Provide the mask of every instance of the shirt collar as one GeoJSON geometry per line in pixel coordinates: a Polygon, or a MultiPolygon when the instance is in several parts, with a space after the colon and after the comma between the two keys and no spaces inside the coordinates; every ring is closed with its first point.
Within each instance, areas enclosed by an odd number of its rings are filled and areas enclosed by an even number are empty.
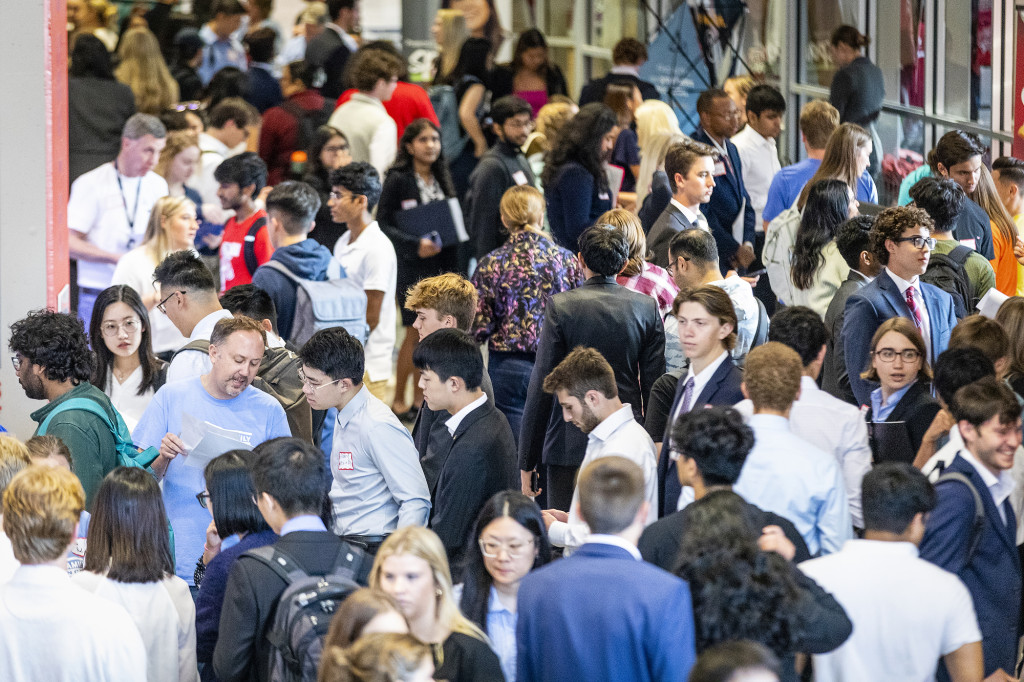
{"type": "Polygon", "coordinates": [[[364,383],[356,394],[338,413],[338,425],[344,429],[355,415],[366,403],[369,395],[369,391],[365,383],[364,383]]]}
{"type": "Polygon", "coordinates": [[[755,430],[755,441],[756,439],[756,431],[759,429],[779,431],[790,431],[789,421],[786,417],[770,414],[752,414],[747,421],[749,426],[755,430]]]}
{"type": "Polygon", "coordinates": [[[919,278],[915,277],[909,281],[902,278],[896,275],[886,266],[885,271],[896,284],[898,287],[901,295],[905,294],[906,290],[912,286],[920,293],[919,278]]]}
{"type": "Polygon", "coordinates": [[[630,543],[618,536],[606,534],[590,534],[585,541],[586,543],[610,545],[624,549],[629,552],[632,557],[638,561],[642,561],[642,557],[636,546],[630,543]]]}
{"type": "Polygon", "coordinates": [[[227,309],[221,309],[207,315],[198,322],[189,338],[190,341],[201,339],[209,339],[214,327],[219,320],[224,319],[231,318],[232,314],[227,309]]]}
{"type": "Polygon", "coordinates": [[[1010,471],[1004,470],[998,476],[994,474],[969,452],[966,447],[960,450],[958,454],[974,468],[990,492],[997,508],[1001,506],[1004,501],[1008,498],[1014,487],[1014,482],[1010,471]]]}
{"type": "Polygon", "coordinates": [[[888,401],[883,402],[882,397],[882,390],[880,387],[872,390],[871,397],[872,404],[875,420],[878,416],[879,408],[884,407],[888,407],[896,405],[906,394],[916,382],[916,378],[915,380],[890,395],[888,401]]]}
{"type": "Polygon", "coordinates": [[[597,425],[588,435],[588,440],[605,441],[624,424],[634,419],[630,404],[625,403],[622,407],[614,412],[597,425]]]}
{"type": "Polygon", "coordinates": [[[310,514],[297,516],[286,521],[282,526],[280,534],[282,537],[289,533],[299,531],[321,531],[326,532],[327,528],[319,517],[310,514]]]}
{"type": "Polygon", "coordinates": [[[893,554],[904,555],[908,557],[919,557],[919,548],[911,542],[903,541],[890,541],[859,539],[850,539],[845,542],[842,549],[843,553],[882,554],[889,555],[893,554]]]}
{"type": "Polygon", "coordinates": [[[697,213],[693,211],[688,207],[685,206],[673,197],[670,200],[670,204],[679,209],[691,224],[697,221],[698,217],[697,213]]]}
{"type": "Polygon", "coordinates": [[[487,399],[486,394],[482,393],[481,396],[476,399],[461,409],[444,423],[453,438],[458,428],[467,416],[474,410],[484,405],[487,399]]]}
{"type": "Polygon", "coordinates": [[[805,375],[801,376],[801,382],[800,389],[801,393],[798,401],[812,396],[821,391],[816,382],[812,377],[805,375]]]}
{"type": "Polygon", "coordinates": [[[488,613],[506,613],[514,616],[515,612],[508,609],[501,601],[496,588],[492,585],[489,592],[488,609],[488,613]]]}
{"type": "Polygon", "coordinates": [[[776,142],[774,138],[767,138],[763,136],[749,125],[747,125],[733,137],[734,144],[737,137],[744,138],[750,138],[754,141],[756,145],[774,149],[776,146],[776,142]]]}
{"type": "Polygon", "coordinates": [[[852,269],[850,271],[850,276],[855,279],[858,279],[866,283],[872,281],[872,278],[859,271],[860,270],[852,269]]]}
{"type": "Polygon", "coordinates": [[[723,351],[721,355],[713,361],[703,370],[698,374],[694,374],[691,363],[686,379],[693,377],[696,384],[708,381],[721,364],[729,357],[729,351],[723,351]]]}
{"type": "Polygon", "coordinates": [[[610,70],[610,74],[621,75],[631,75],[639,78],[639,67],[632,65],[613,65],[610,70]]]}

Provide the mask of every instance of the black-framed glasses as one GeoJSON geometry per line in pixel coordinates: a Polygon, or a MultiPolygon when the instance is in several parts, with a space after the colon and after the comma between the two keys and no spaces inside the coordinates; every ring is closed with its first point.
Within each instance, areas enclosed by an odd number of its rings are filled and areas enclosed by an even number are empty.
{"type": "Polygon", "coordinates": [[[897,351],[891,348],[884,348],[874,351],[872,354],[884,362],[889,363],[893,362],[897,356],[900,356],[904,362],[914,362],[921,358],[921,353],[915,349],[905,349],[901,351],[897,351]]]}
{"type": "Polygon", "coordinates": [[[936,242],[936,238],[924,237],[918,235],[907,237],[902,237],[892,240],[896,243],[908,242],[912,244],[915,249],[922,250],[926,245],[929,250],[934,250],[936,242]]]}
{"type": "Polygon", "coordinates": [[[196,498],[203,509],[208,509],[208,503],[211,497],[210,493],[208,491],[204,491],[196,494],[196,498]]]}
{"type": "Polygon", "coordinates": [[[162,313],[166,315],[166,310],[165,305],[174,295],[179,294],[185,295],[186,291],[180,290],[178,291],[174,291],[161,301],[157,304],[156,308],[162,313]]]}

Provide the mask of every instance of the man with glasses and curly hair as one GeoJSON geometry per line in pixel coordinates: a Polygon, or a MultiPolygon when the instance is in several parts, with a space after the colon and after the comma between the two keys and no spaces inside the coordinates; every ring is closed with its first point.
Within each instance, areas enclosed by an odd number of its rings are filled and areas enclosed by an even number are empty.
{"type": "Polygon", "coordinates": [[[952,296],[936,287],[920,281],[919,277],[926,271],[935,240],[932,236],[933,221],[924,210],[914,207],[888,208],[880,214],[869,234],[871,250],[884,267],[881,273],[847,300],[842,336],[845,340],[845,359],[852,390],[859,405],[869,404],[872,384],[859,376],[867,366],[871,339],[877,329],[885,320],[899,316],[910,319],[924,338],[929,363],[947,348],[951,331],[956,324],[952,296]]]}

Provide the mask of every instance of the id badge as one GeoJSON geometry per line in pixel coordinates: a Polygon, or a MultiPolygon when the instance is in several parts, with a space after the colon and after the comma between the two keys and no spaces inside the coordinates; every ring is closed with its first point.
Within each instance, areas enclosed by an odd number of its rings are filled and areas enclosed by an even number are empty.
{"type": "Polygon", "coordinates": [[[722,176],[726,175],[726,168],[724,163],[720,160],[715,162],[714,171],[714,177],[722,176]]]}
{"type": "Polygon", "coordinates": [[[411,198],[401,201],[401,207],[402,211],[411,209],[416,207],[418,203],[416,199],[411,198]]]}
{"type": "Polygon", "coordinates": [[[518,170],[513,173],[512,177],[515,183],[520,186],[528,184],[528,180],[525,174],[522,170],[518,170]]]}

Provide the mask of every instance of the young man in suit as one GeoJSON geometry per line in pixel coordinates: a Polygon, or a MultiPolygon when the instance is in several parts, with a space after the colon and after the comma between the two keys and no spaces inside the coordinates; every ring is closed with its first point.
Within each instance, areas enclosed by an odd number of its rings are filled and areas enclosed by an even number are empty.
{"type": "Polygon", "coordinates": [[[741,390],[742,374],[729,357],[737,339],[737,320],[734,308],[727,294],[717,286],[705,285],[680,292],[676,299],[681,302],[677,316],[680,343],[690,364],[687,373],[681,378],[668,374],[661,377],[652,391],[651,407],[645,427],[661,453],[658,464],[661,516],[676,511],[681,491],[681,486],[672,460],[663,446],[675,422],[680,416],[707,405],[733,405],[744,398],[741,390]],[[672,393],[671,402],[659,398],[672,393]]]}
{"type": "Polygon", "coordinates": [[[668,205],[654,223],[647,237],[648,246],[653,254],[652,262],[662,267],[670,266],[669,245],[675,235],[684,230],[694,228],[710,231],[706,218],[700,211],[701,206],[711,200],[715,186],[714,172],[718,153],[708,145],[689,141],[670,146],[666,154],[665,169],[673,189],[673,196],[668,205]]]}
{"type": "Polygon", "coordinates": [[[451,565],[456,565],[461,556],[471,528],[482,505],[496,493],[517,486],[515,441],[505,416],[490,403],[481,388],[483,360],[479,347],[467,333],[456,329],[441,329],[424,338],[414,352],[413,361],[420,373],[420,383],[427,405],[433,410],[446,412],[451,416],[443,423],[449,436],[439,454],[439,471],[430,488],[432,507],[429,524],[444,544],[451,565]]]}
{"type": "Polygon", "coordinates": [[[325,98],[333,100],[339,97],[344,90],[344,73],[346,64],[350,55],[357,51],[358,44],[352,35],[359,23],[359,0],[330,0],[327,4],[331,20],[319,34],[308,43],[304,58],[315,67],[323,69],[326,79],[320,89],[321,93],[325,98]]]}
{"type": "Polygon", "coordinates": [[[697,103],[700,125],[691,137],[696,141],[709,145],[718,152],[719,157],[714,166],[714,177],[717,187],[709,202],[701,207],[719,247],[721,262],[731,267],[748,268],[755,259],[754,244],[755,240],[754,209],[744,184],[742,174],[742,163],[737,148],[729,139],[736,131],[737,112],[735,104],[724,90],[712,89],[700,93],[697,103]]]}
{"type": "Polygon", "coordinates": [[[871,250],[883,268],[881,273],[847,300],[842,330],[846,367],[854,397],[859,405],[870,404],[871,384],[860,376],[867,366],[871,339],[882,322],[890,318],[900,316],[912,321],[924,338],[928,361],[933,362],[947,347],[951,330],[956,324],[952,296],[936,287],[918,280],[926,270],[935,240],[930,236],[933,224],[926,211],[913,207],[888,208],[880,213],[870,233],[871,250]]]}
{"type": "Polygon", "coordinates": [[[542,388],[544,379],[574,348],[580,345],[596,349],[612,366],[619,396],[631,405],[634,417],[640,423],[643,419],[651,389],[665,368],[664,329],[656,301],[651,297],[628,290],[616,283],[615,276],[626,264],[630,248],[622,232],[599,224],[581,234],[579,256],[586,280],[581,287],[552,296],[545,311],[545,319],[524,410],[519,445],[519,460],[524,494],[531,495],[531,473],[541,464],[545,465],[547,506],[567,512],[570,507],[577,472],[585,454],[587,439],[580,429],[563,421],[560,408],[542,388]]]}
{"type": "Polygon", "coordinates": [[[607,87],[611,83],[623,83],[636,85],[640,91],[643,100],[654,99],[661,99],[660,93],[652,83],[642,80],[639,76],[639,70],[648,59],[647,45],[633,38],[623,38],[612,47],[612,66],[608,74],[587,83],[582,89],[579,100],[579,107],[592,102],[603,102],[607,87]]]}
{"type": "Polygon", "coordinates": [[[642,560],[636,545],[651,507],[644,497],[645,484],[642,469],[631,460],[612,455],[590,463],[580,474],[578,509],[591,531],[586,543],[568,559],[551,563],[526,575],[520,585],[517,629],[518,677],[539,682],[558,682],[571,679],[604,680],[611,682],[652,682],[656,680],[685,680],[695,660],[695,635],[690,589],[684,581],[642,560]]]}
{"type": "MultiPolygon", "coordinates": [[[[1022,584],[1021,562],[1016,545],[1016,517],[1008,499],[1015,485],[1010,473],[1016,449],[1021,443],[1021,408],[1011,389],[993,378],[985,378],[961,388],[956,394],[950,408],[965,445],[944,472],[964,475],[982,500],[985,522],[975,527],[976,504],[969,486],[957,481],[940,482],[936,485],[938,501],[930,516],[920,548],[921,557],[957,575],[970,591],[981,630],[984,656],[984,672],[987,677],[1001,671],[1005,676],[992,679],[1012,679],[1017,653],[1022,584]]],[[[939,679],[950,679],[945,669],[941,669],[939,679]]]]}
{"type": "MultiPolygon", "coordinates": [[[[325,575],[340,561],[355,570],[357,581],[365,585],[371,562],[358,547],[342,540],[327,529],[320,517],[324,495],[325,466],[322,453],[311,444],[292,438],[278,438],[257,446],[252,471],[257,506],[268,524],[281,538],[272,546],[283,553],[310,575],[325,575]]],[[[271,645],[266,636],[268,623],[286,583],[277,572],[256,558],[243,554],[236,561],[229,574],[221,616],[221,627],[213,657],[213,669],[218,679],[226,681],[267,680],[271,645]]]]}

